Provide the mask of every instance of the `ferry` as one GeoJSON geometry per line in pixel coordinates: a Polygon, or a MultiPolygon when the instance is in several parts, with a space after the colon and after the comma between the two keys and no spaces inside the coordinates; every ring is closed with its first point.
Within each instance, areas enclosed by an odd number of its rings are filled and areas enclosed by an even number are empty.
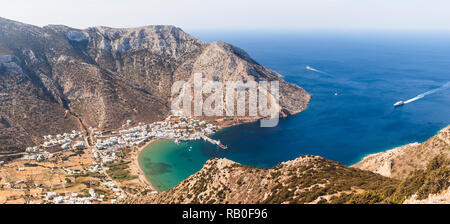
{"type": "Polygon", "coordinates": [[[401,106],[405,104],[405,102],[403,101],[399,101],[395,103],[394,106],[395,107],[401,106]]]}

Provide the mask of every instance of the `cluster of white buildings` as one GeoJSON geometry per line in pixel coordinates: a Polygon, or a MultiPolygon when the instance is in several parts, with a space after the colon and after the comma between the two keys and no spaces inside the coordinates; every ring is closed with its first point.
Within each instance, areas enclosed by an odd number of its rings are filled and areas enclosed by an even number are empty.
{"type": "MultiPolygon", "coordinates": [[[[50,135],[44,136],[44,140],[48,140],[43,143],[44,148],[45,147],[51,147],[60,145],[63,150],[68,150],[72,149],[72,145],[73,139],[80,138],[78,137],[83,137],[83,132],[78,132],[74,130],[73,130],[71,134],[67,133],[61,134],[59,134],[55,136],[50,135]]],[[[78,141],[74,144],[80,149],[84,149],[84,143],[79,143],[82,141],[78,141]]]]}
{"type": "Polygon", "coordinates": [[[163,121],[156,122],[149,125],[142,123],[138,123],[137,126],[130,127],[132,123],[130,119],[121,127],[127,127],[121,130],[110,132],[114,136],[104,137],[98,137],[95,145],[97,150],[93,149],[93,153],[94,159],[100,159],[103,164],[114,162],[117,158],[116,153],[122,148],[128,146],[135,146],[154,138],[181,140],[190,140],[199,139],[203,136],[215,132],[217,128],[215,126],[204,121],[200,121],[190,117],[189,117],[171,115],[163,121]]]}
{"type": "MultiPolygon", "coordinates": [[[[129,129],[120,130],[119,133],[128,146],[132,146],[139,145],[139,144],[148,140],[152,137],[148,132],[147,130],[148,126],[147,125],[143,123],[139,123],[138,125],[129,129]]],[[[128,123],[127,121],[127,125],[129,125],[128,123]]]]}
{"type": "Polygon", "coordinates": [[[87,172],[84,170],[73,170],[63,167],[61,168],[69,175],[85,174],[87,172]]]}
{"type": "Polygon", "coordinates": [[[25,152],[32,153],[42,152],[44,150],[38,147],[39,146],[35,146],[33,147],[27,147],[25,151],[25,152]]]}
{"type": "Polygon", "coordinates": [[[102,164],[111,163],[115,161],[116,160],[116,156],[114,152],[112,152],[118,150],[115,148],[110,148],[103,150],[94,149],[93,147],[92,151],[94,159],[100,159],[102,164]]]}
{"type": "Polygon", "coordinates": [[[89,168],[88,171],[94,173],[100,173],[100,174],[104,173],[103,169],[102,168],[98,163],[94,161],[93,163],[93,167],[89,168]]]}
{"type": "MultiPolygon", "coordinates": [[[[56,139],[69,138],[73,139],[79,137],[83,135],[83,133],[82,132],[78,132],[74,130],[73,129],[71,133],[57,134],[56,137],[55,135],[56,139]]],[[[47,135],[42,137],[46,140],[52,140],[54,137],[52,135],[47,135]]]]}
{"type": "Polygon", "coordinates": [[[77,150],[85,149],[85,142],[83,141],[76,141],[74,145],[73,146],[74,149],[79,149],[77,150]]]}
{"type": "Polygon", "coordinates": [[[95,201],[103,202],[104,195],[102,195],[98,196],[93,189],[88,190],[90,196],[88,197],[82,197],[77,193],[71,193],[71,195],[65,196],[59,195],[55,192],[49,192],[45,195],[45,199],[50,202],[52,202],[55,204],[90,204],[95,201]]]}
{"type": "Polygon", "coordinates": [[[165,121],[160,122],[156,122],[150,125],[151,130],[149,134],[156,138],[160,138],[180,140],[192,140],[199,139],[201,136],[210,134],[216,131],[217,127],[204,121],[200,121],[190,117],[187,117],[171,115],[165,119],[165,121]]]}
{"type": "Polygon", "coordinates": [[[64,147],[68,145],[70,146],[70,144],[72,141],[71,139],[67,138],[66,139],[62,139],[58,140],[56,139],[44,142],[43,145],[45,147],[50,147],[54,146],[61,145],[61,146],[64,150],[64,147]]]}
{"type": "Polygon", "coordinates": [[[102,157],[101,156],[101,161],[103,164],[112,163],[117,159],[116,153],[115,152],[112,152],[108,153],[101,153],[102,157]]]}
{"type": "MultiPolygon", "coordinates": [[[[83,132],[78,132],[74,130],[70,133],[59,134],[55,136],[49,135],[43,136],[46,141],[41,145],[46,148],[60,145],[63,150],[82,149],[86,148],[84,141],[74,141],[71,139],[75,139],[83,136],[83,132]]],[[[38,146],[34,146],[32,147],[28,147],[25,149],[26,155],[24,155],[23,159],[28,160],[43,161],[54,156],[55,155],[44,150],[38,146]]]]}
{"type": "Polygon", "coordinates": [[[54,154],[48,152],[37,146],[33,146],[35,147],[27,147],[25,151],[27,154],[22,157],[25,160],[30,160],[39,161],[37,162],[43,161],[54,156],[54,154]]]}
{"type": "Polygon", "coordinates": [[[95,145],[97,149],[102,150],[102,149],[106,149],[110,147],[117,146],[117,145],[122,146],[126,145],[126,142],[120,137],[115,136],[105,139],[97,139],[96,145],[95,145]]]}
{"type": "Polygon", "coordinates": [[[54,154],[50,153],[46,151],[45,151],[41,153],[39,153],[27,154],[22,157],[25,160],[33,160],[38,162],[43,161],[50,158],[54,157],[54,154]]]}
{"type": "MultiPolygon", "coordinates": [[[[115,196],[116,196],[120,199],[126,198],[125,197],[125,195],[124,195],[122,190],[113,182],[111,181],[109,181],[105,183],[102,185],[113,190],[114,193],[115,191],[115,196]]],[[[116,201],[116,199],[112,199],[111,202],[111,203],[115,203],[116,201]]]]}
{"type": "MultiPolygon", "coordinates": [[[[85,170],[72,170],[62,167],[63,170],[69,175],[84,174],[88,172],[99,173],[105,173],[101,164],[112,163],[119,158],[118,154],[123,147],[131,146],[135,146],[154,138],[173,139],[177,142],[180,140],[188,140],[199,139],[204,136],[215,132],[217,128],[215,126],[204,121],[200,121],[190,117],[185,117],[181,115],[171,115],[163,121],[153,123],[149,125],[140,122],[136,126],[132,127],[132,121],[128,120],[122,126],[122,130],[112,131],[110,135],[103,136],[96,128],[89,128],[94,138],[95,144],[91,149],[95,160],[92,167],[85,170]]],[[[47,147],[60,146],[63,150],[82,149],[87,148],[84,141],[76,138],[84,138],[84,133],[80,132],[72,131],[72,133],[59,134],[55,136],[50,135],[44,136],[45,141],[43,147],[47,147]]],[[[103,201],[104,196],[98,197],[92,189],[89,191],[90,197],[80,197],[77,193],[73,193],[69,196],[63,195],[59,195],[54,192],[47,192],[45,199],[56,204],[86,204],[95,201],[103,201]]],[[[25,148],[26,154],[23,158],[27,160],[31,160],[42,161],[55,155],[48,152],[37,146],[25,148]]],[[[102,184],[106,187],[109,188],[114,192],[116,197],[111,200],[112,204],[119,198],[125,198],[124,192],[112,181],[109,181],[102,184]]],[[[0,161],[1,166],[4,161],[0,161]]]]}
{"type": "MultiPolygon", "coordinates": [[[[137,126],[126,129],[120,130],[117,132],[111,132],[116,135],[105,138],[99,139],[98,137],[95,145],[96,149],[92,149],[94,159],[100,159],[103,164],[110,163],[116,161],[117,157],[116,153],[122,148],[129,146],[135,146],[147,141],[151,138],[148,132],[148,126],[143,123],[139,123],[137,126]]],[[[126,124],[122,125],[125,127],[129,127],[131,123],[130,119],[126,124]]]]}

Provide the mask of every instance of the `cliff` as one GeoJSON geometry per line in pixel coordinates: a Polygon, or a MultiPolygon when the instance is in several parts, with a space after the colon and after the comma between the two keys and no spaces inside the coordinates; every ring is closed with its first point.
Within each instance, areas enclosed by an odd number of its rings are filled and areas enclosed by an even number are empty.
{"type": "Polygon", "coordinates": [[[441,155],[450,158],[450,125],[439,132],[439,133],[421,144],[415,143],[410,144],[392,149],[387,151],[369,155],[365,157],[359,162],[353,166],[353,167],[378,173],[384,176],[399,179],[407,177],[412,171],[419,169],[425,169],[428,162],[435,157],[441,155]]]}

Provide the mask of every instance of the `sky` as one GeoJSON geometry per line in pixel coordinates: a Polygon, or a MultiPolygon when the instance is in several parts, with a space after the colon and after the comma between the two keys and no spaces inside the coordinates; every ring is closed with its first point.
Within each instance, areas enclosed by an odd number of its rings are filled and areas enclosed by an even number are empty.
{"type": "Polygon", "coordinates": [[[309,30],[444,30],[450,30],[450,1],[446,0],[79,0],[75,1],[51,0],[3,0],[0,4],[0,17],[11,19],[35,25],[42,26],[50,24],[62,24],[77,28],[84,28],[101,25],[112,27],[132,27],[158,24],[163,25],[172,24],[187,30],[246,30],[250,29],[309,30]]]}

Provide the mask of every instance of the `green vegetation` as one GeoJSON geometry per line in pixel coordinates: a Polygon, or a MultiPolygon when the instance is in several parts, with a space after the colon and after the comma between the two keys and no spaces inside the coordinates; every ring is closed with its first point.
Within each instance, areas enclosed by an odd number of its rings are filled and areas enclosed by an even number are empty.
{"type": "MultiPolygon", "coordinates": [[[[313,165],[299,167],[295,170],[291,170],[284,174],[279,171],[271,173],[271,177],[276,179],[282,176],[288,176],[289,180],[287,185],[277,184],[272,190],[272,194],[262,203],[306,203],[311,202],[317,199],[321,196],[328,195],[337,195],[342,192],[354,193],[356,189],[371,191],[379,190],[381,194],[386,194],[393,191],[398,183],[398,181],[365,171],[346,167],[339,163],[323,160],[319,160],[313,165]],[[295,189],[303,189],[298,191],[295,189]]],[[[344,201],[336,196],[332,196],[333,202],[340,199],[339,203],[344,201]]],[[[325,203],[322,199],[321,203],[325,203]]]]}
{"type": "Polygon", "coordinates": [[[35,167],[39,166],[39,164],[31,163],[24,163],[24,166],[27,167],[35,167]]]}
{"type": "Polygon", "coordinates": [[[137,176],[133,175],[132,176],[128,170],[128,164],[131,162],[124,162],[120,161],[120,162],[108,164],[106,165],[109,169],[106,171],[108,175],[112,178],[116,180],[129,180],[138,178],[137,176]]]}
{"type": "Polygon", "coordinates": [[[408,177],[404,179],[393,189],[387,190],[385,185],[381,188],[357,194],[342,194],[341,196],[332,198],[331,203],[349,203],[356,204],[379,203],[402,203],[407,199],[416,193],[418,199],[426,199],[431,194],[437,194],[448,188],[450,185],[449,181],[450,177],[450,160],[441,155],[436,157],[429,161],[426,170],[417,170],[411,173],[408,177]]]}
{"type": "Polygon", "coordinates": [[[80,194],[82,198],[83,197],[90,197],[89,191],[87,189],[83,189],[83,191],[82,189],[80,193],[82,194],[80,194]]]}

